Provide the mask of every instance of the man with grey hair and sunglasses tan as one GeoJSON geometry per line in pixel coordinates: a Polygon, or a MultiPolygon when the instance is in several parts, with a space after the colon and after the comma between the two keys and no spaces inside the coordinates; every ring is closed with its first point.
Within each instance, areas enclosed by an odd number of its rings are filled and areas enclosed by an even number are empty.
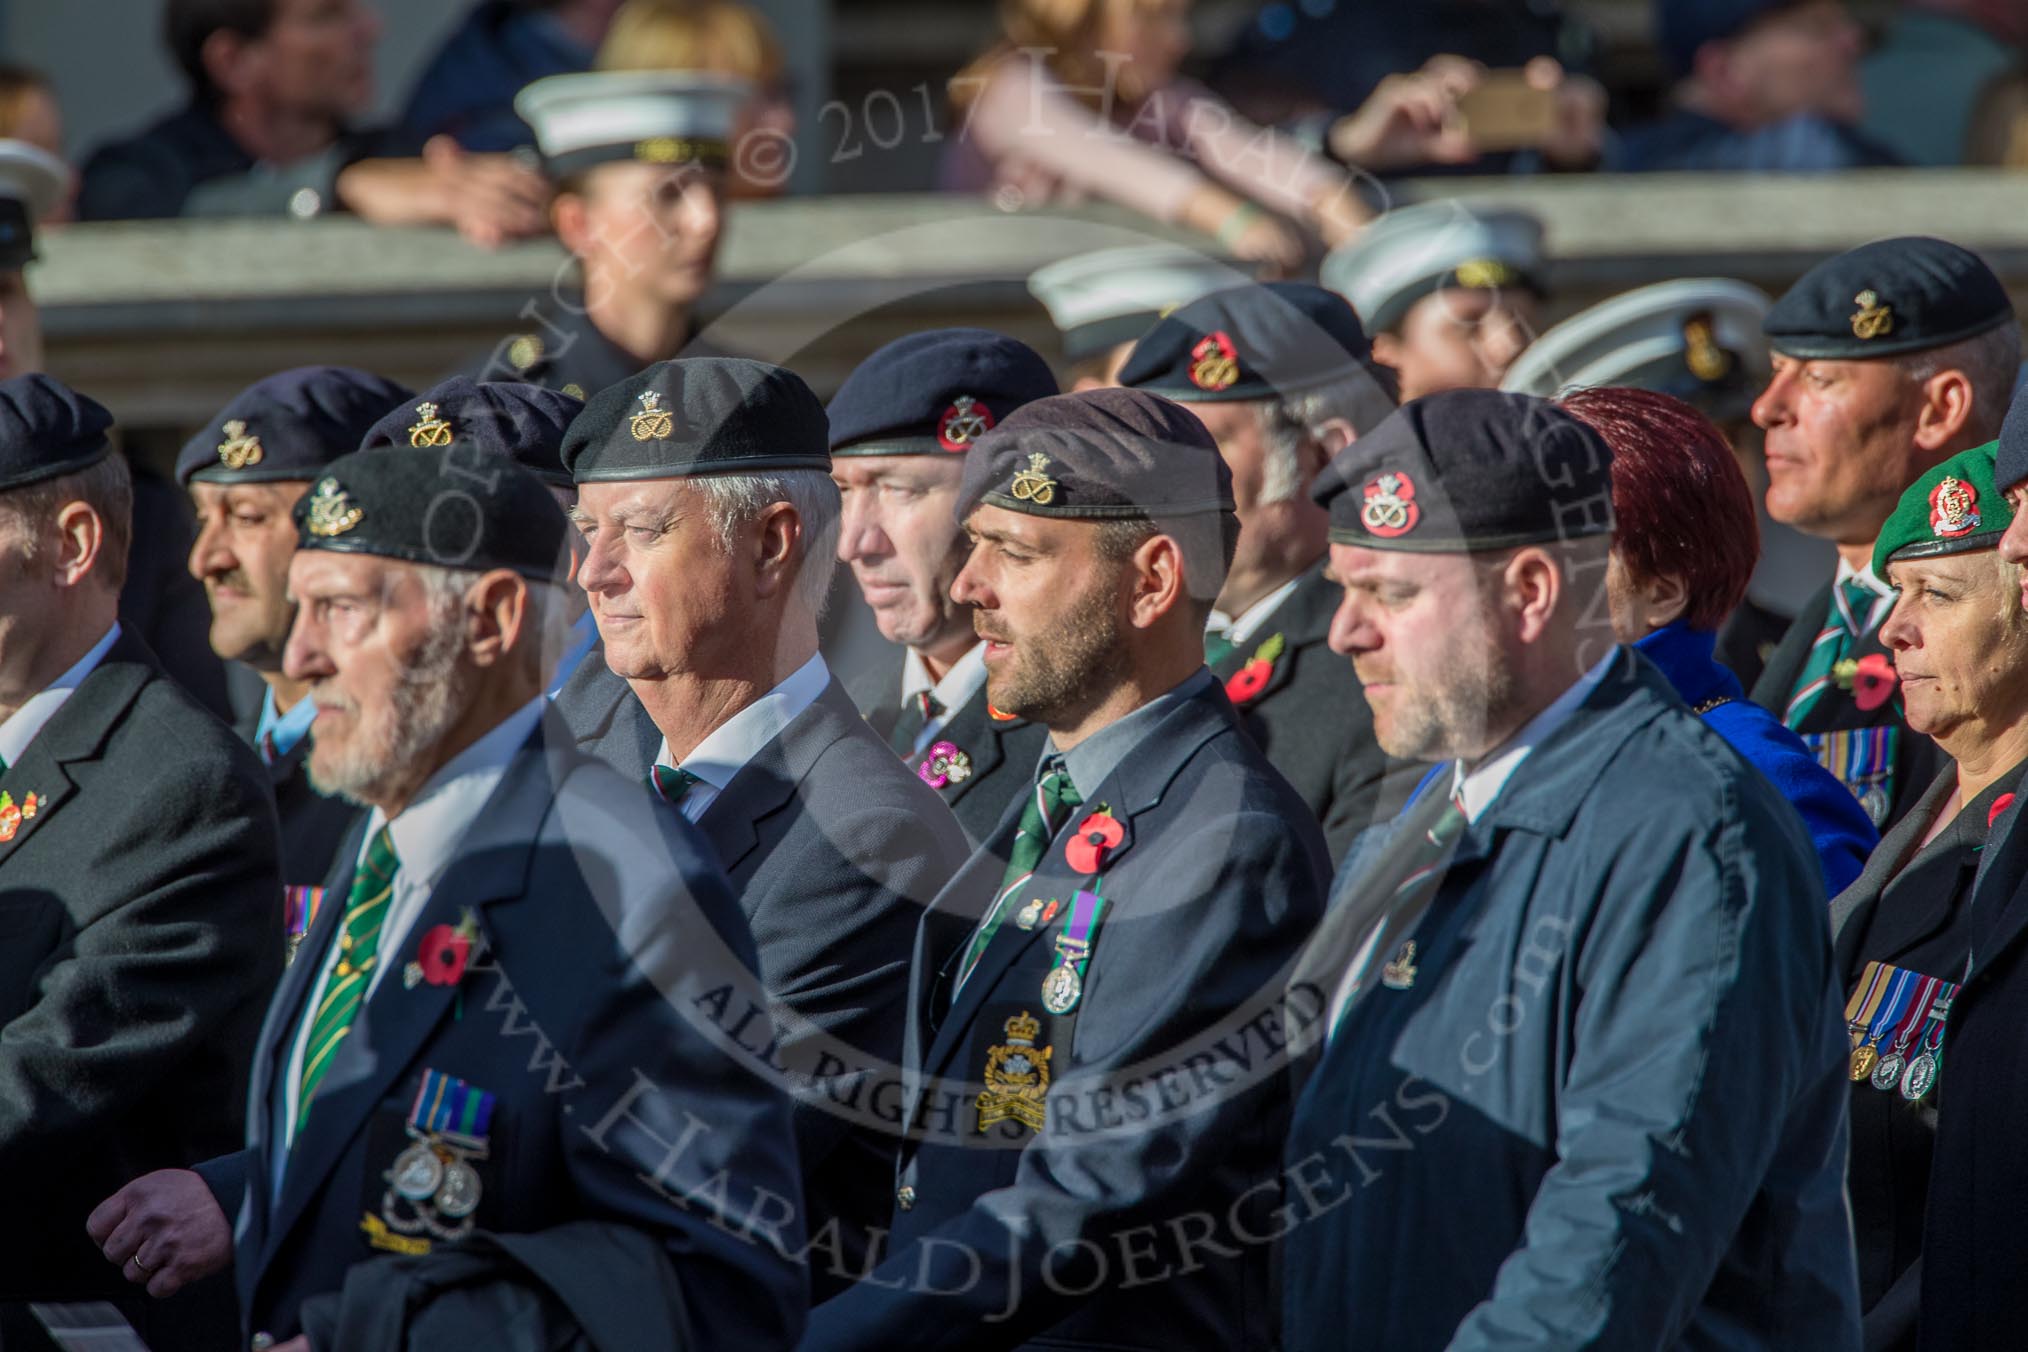
{"type": "Polygon", "coordinates": [[[1344,661],[1329,650],[1328,632],[1338,593],[1322,576],[1329,517],[1310,498],[1310,486],[1329,459],[1393,412],[1397,387],[1392,370],[1375,361],[1358,316],[1342,298],[1317,286],[1278,282],[1221,289],[1171,313],[1143,335],[1120,372],[1120,382],[1184,405],[1211,431],[1233,478],[1240,539],[1206,634],[1206,661],[1238,709],[1249,734],[1316,813],[1335,861],[1361,830],[1399,809],[1420,775],[1420,769],[1388,757],[1374,741],[1369,710],[1344,661]]]}
{"type": "Polygon", "coordinates": [[[582,747],[640,780],[702,830],[717,851],[751,924],[776,1018],[729,1001],[713,1012],[728,1033],[786,1070],[799,1090],[797,1130],[813,1249],[811,1281],[819,1298],[860,1268],[867,1228],[888,1219],[892,1155],[878,1082],[900,1058],[908,966],[920,913],[970,852],[956,817],[867,725],[818,652],[818,618],[835,569],[840,512],[824,408],[801,378],[782,368],[746,359],[703,358],[662,362],[595,395],[566,434],[561,454],[580,491],[573,517],[585,539],[579,574],[602,640],[557,698],[582,747]]]}

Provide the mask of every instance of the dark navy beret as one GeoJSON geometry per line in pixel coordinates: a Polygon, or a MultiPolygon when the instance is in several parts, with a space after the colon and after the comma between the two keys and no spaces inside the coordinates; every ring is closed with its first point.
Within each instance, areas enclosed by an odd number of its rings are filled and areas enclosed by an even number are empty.
{"type": "Polygon", "coordinates": [[[1108,388],[1052,396],[1024,405],[982,438],[966,461],[956,514],[961,521],[981,503],[1036,516],[1095,519],[1160,519],[1233,510],[1231,476],[1210,433],[1196,417],[1173,402],[1140,390],[1108,388]]]}
{"type": "Polygon", "coordinates": [[[1977,254],[1938,238],[1915,236],[1877,241],[1825,260],[1806,273],[1771,309],[1763,326],[1774,351],[1796,359],[1862,360],[1918,352],[1974,337],[2014,321],[2014,309],[2004,286],[1977,254]]]}
{"type": "Polygon", "coordinates": [[[823,405],[803,380],[785,368],[743,358],[709,357],[664,361],[593,395],[565,434],[561,457],[576,482],[624,481],[830,468],[828,425],[823,405]]]}
{"type": "Polygon", "coordinates": [[[1487,390],[1455,390],[1412,401],[1339,453],[1320,475],[1311,495],[1330,512],[1332,542],[1369,548],[1431,553],[1494,550],[1611,533],[1610,447],[1595,429],[1545,399],[1487,390]]]}
{"type": "Polygon", "coordinates": [[[983,329],[949,328],[912,334],[877,349],[848,376],[827,408],[832,456],[879,455],[960,454],[1017,407],[1058,393],[1056,378],[1044,357],[1015,339],[983,329]]]}
{"type": "Polygon", "coordinates": [[[107,432],[114,420],[104,407],[44,373],[17,376],[0,383],[0,491],[18,488],[90,467],[112,451],[107,432]]]}
{"type": "Polygon", "coordinates": [[[367,554],[434,566],[475,570],[511,569],[537,581],[559,582],[566,576],[570,558],[568,521],[547,486],[508,455],[456,440],[447,446],[383,446],[354,451],[333,461],[293,509],[299,548],[367,554]]]}
{"type": "Polygon", "coordinates": [[[1799,4],[1802,0],[1657,0],[1655,20],[1657,44],[1668,61],[1674,75],[1680,79],[1691,73],[1698,50],[1706,43],[1734,38],[1761,16],[1799,4]]]}
{"type": "Polygon", "coordinates": [[[2003,494],[2028,480],[2028,383],[2023,383],[2016,388],[1998,440],[1994,481],[1995,488],[2003,494]]]}
{"type": "Polygon", "coordinates": [[[1223,289],[1203,297],[1159,320],[1136,344],[1119,374],[1120,383],[1184,402],[1256,400],[1281,397],[1349,378],[1366,378],[1364,363],[1371,359],[1370,341],[1355,311],[1341,296],[1309,284],[1271,282],[1223,289]]]}
{"type": "Polygon", "coordinates": [[[574,483],[562,465],[561,446],[565,431],[585,406],[580,399],[536,385],[516,382],[477,382],[461,374],[448,379],[381,417],[360,442],[361,450],[377,446],[442,447],[456,440],[510,456],[546,483],[568,489],[574,483]]]}
{"type": "Polygon", "coordinates": [[[176,464],[177,482],[254,483],[313,480],[332,461],[356,448],[377,419],[413,397],[408,389],[376,374],[354,368],[319,365],[284,370],[260,380],[236,396],[184,445],[176,464]]]}

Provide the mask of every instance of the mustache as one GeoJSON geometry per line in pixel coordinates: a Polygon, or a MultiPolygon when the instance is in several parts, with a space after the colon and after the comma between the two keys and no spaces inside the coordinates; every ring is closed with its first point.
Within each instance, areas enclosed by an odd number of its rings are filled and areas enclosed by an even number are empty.
{"type": "Polygon", "coordinates": [[[1012,635],[1001,632],[997,626],[986,624],[983,614],[975,611],[973,621],[976,636],[985,640],[998,643],[1011,643],[1012,635]]]}
{"type": "Polygon", "coordinates": [[[358,712],[360,706],[357,702],[346,697],[328,685],[321,683],[315,683],[309,688],[308,697],[319,711],[328,710],[349,714],[358,712]]]}
{"type": "Polygon", "coordinates": [[[243,570],[236,569],[211,575],[205,579],[205,584],[208,589],[226,587],[249,593],[253,590],[249,577],[243,570]]]}

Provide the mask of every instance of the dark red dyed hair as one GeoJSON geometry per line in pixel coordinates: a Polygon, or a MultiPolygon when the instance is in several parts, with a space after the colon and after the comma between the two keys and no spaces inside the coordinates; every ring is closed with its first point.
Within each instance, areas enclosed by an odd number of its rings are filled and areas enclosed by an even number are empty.
{"type": "Polygon", "coordinates": [[[1563,407],[1598,430],[1614,452],[1611,477],[1616,526],[1613,548],[1632,575],[1643,581],[1671,575],[1682,578],[1689,596],[1683,618],[1695,629],[1715,631],[1743,600],[1761,548],[1752,492],[1723,433],[1710,419],[1682,400],[1661,393],[1623,387],[1576,390],[1561,401],[1563,407]]]}

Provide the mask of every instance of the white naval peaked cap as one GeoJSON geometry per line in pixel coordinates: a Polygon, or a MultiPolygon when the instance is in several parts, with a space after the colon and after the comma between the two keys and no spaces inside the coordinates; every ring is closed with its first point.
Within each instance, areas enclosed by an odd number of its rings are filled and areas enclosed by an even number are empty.
{"type": "Polygon", "coordinates": [[[1519,287],[1543,293],[1543,223],[1531,213],[1507,209],[1475,209],[1453,199],[1394,209],[1365,227],[1352,241],[1332,251],[1321,264],[1319,281],[1351,302],[1371,334],[1393,329],[1417,301],[1439,290],[1454,287],[1481,289],[1519,287]]]}
{"type": "Polygon", "coordinates": [[[542,78],[523,88],[515,99],[515,110],[532,128],[550,174],[561,177],[607,162],[696,163],[720,169],[730,161],[730,138],[740,110],[756,92],[748,80],[704,72],[615,72],[569,74],[542,78]]]}
{"type": "Polygon", "coordinates": [[[1746,282],[1723,278],[1689,278],[1659,283],[1617,295],[1567,319],[1542,335],[1512,364],[1501,385],[1502,390],[1552,399],[1579,387],[1628,386],[1681,397],[1720,421],[1741,416],[1766,383],[1772,365],[1762,322],[1773,302],[1764,292],[1746,282]]]}
{"type": "Polygon", "coordinates": [[[1211,292],[1252,282],[1254,275],[1231,262],[1183,245],[1153,244],[1116,247],[1072,256],[1040,267],[1027,280],[1028,289],[1045,307],[1061,333],[1064,358],[1074,361],[1140,338],[1160,317],[1211,292]]]}
{"type": "Polygon", "coordinates": [[[19,269],[35,258],[34,228],[62,199],[70,183],[70,172],[64,161],[38,146],[16,139],[0,139],[0,269],[19,269]]]}

